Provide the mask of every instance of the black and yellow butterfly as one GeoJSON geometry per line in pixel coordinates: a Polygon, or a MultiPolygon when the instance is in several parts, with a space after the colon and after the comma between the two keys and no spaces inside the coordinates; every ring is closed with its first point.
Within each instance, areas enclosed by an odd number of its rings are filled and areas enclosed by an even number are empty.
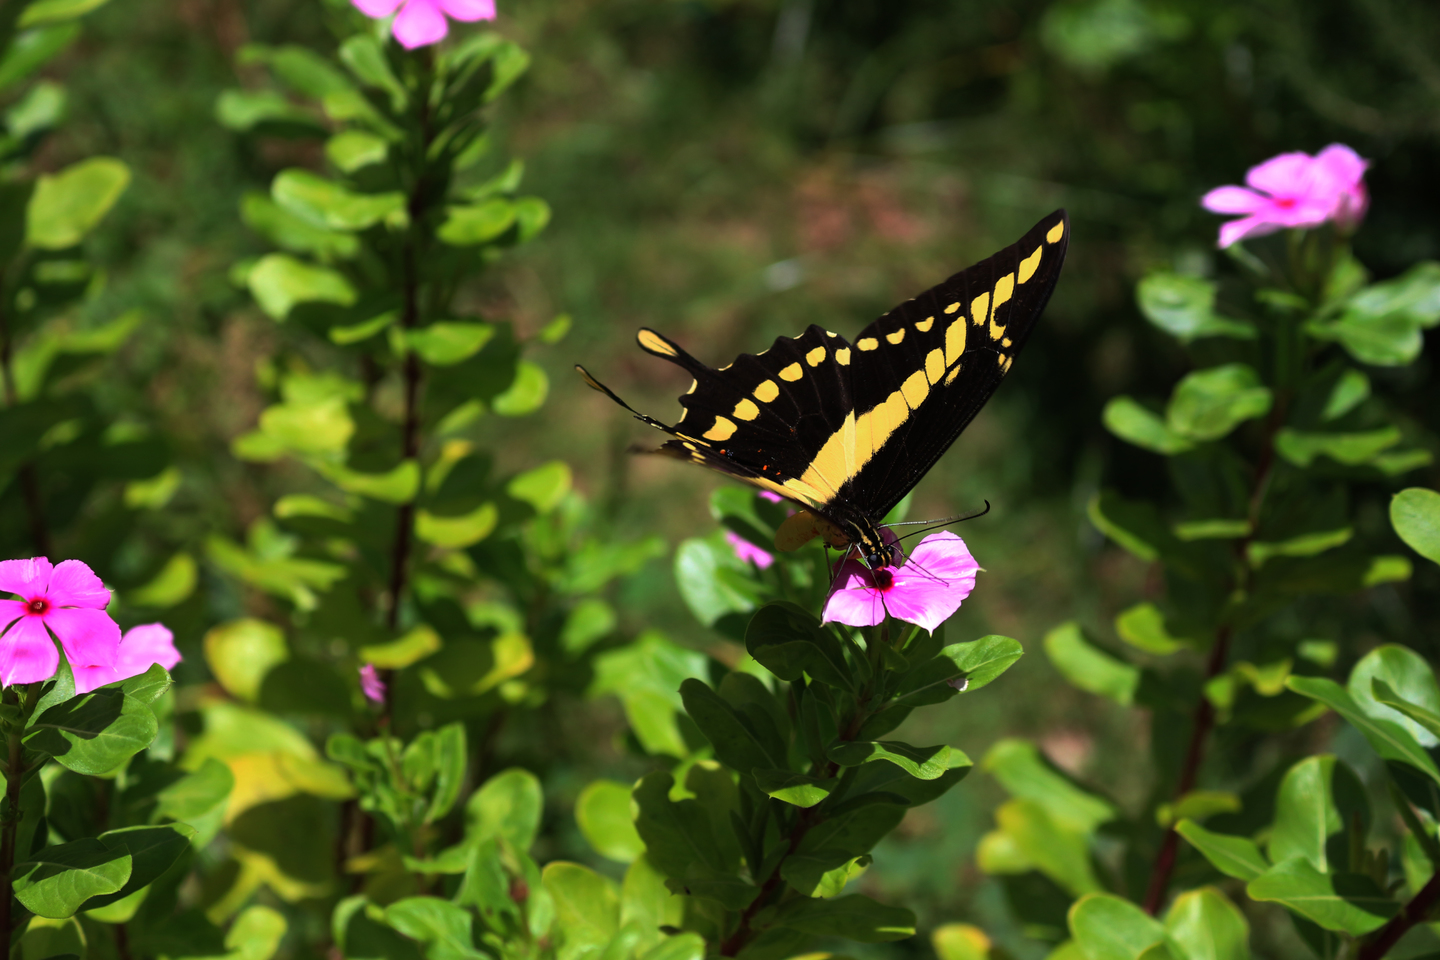
{"type": "Polygon", "coordinates": [[[643,350],[684,367],[695,379],[679,400],[685,411],[673,427],[639,413],[577,364],[585,380],[643,421],[674,437],[655,452],[708,466],[796,502],[828,524],[818,525],[834,547],[856,546],[872,570],[891,565],[896,556],[877,530],[879,521],[916,485],[980,410],[1005,376],[1048,302],[1059,275],[1068,245],[1069,222],[1063,209],[1046,216],[1018,242],[898,306],[864,329],[853,343],[813,324],[799,338],[779,338],[760,355],[743,354],[722,369],[708,367],[653,330],[641,329],[637,339],[643,350]]]}

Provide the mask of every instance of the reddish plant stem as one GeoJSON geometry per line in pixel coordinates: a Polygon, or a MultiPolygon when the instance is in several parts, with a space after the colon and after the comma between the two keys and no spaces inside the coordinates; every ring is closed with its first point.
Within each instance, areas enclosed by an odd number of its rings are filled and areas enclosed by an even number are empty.
{"type": "Polygon", "coordinates": [[[1361,948],[1356,960],[1381,960],[1411,928],[1424,921],[1429,913],[1440,901],[1440,870],[1437,871],[1421,890],[1407,903],[1402,907],[1401,912],[1379,930],[1361,948]]]}

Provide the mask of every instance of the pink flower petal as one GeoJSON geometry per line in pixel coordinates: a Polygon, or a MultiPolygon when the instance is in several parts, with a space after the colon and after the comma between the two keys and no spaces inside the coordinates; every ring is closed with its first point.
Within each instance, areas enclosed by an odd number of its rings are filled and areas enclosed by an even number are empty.
{"type": "Polygon", "coordinates": [[[1260,217],[1248,217],[1224,223],[1220,229],[1218,247],[1225,248],[1252,236],[1259,236],[1274,232],[1280,227],[1276,224],[1260,217]]]}
{"type": "Polygon", "coordinates": [[[436,0],[406,0],[392,25],[392,33],[398,42],[408,50],[435,43],[444,38],[448,32],[448,24],[436,0]]]}
{"type": "Polygon", "coordinates": [[[848,560],[843,567],[839,578],[840,586],[831,593],[822,611],[822,623],[838,622],[852,626],[873,626],[882,622],[886,615],[886,608],[881,591],[870,585],[869,572],[862,564],[848,560]]]}
{"type": "Polygon", "coordinates": [[[767,569],[775,562],[772,554],[752,544],[732,531],[726,530],[724,535],[726,542],[730,545],[738,559],[742,562],[752,562],[761,570],[767,569]]]}
{"type": "Polygon", "coordinates": [[[1268,208],[1273,201],[1247,188],[1231,185],[1216,188],[1205,194],[1200,201],[1203,208],[1214,213],[1229,214],[1239,213],[1244,214],[1253,213],[1268,208]]]}
{"type": "Polygon", "coordinates": [[[1338,183],[1350,186],[1359,184],[1369,164],[1352,149],[1346,145],[1336,143],[1325,147],[1315,158],[1315,166],[1324,171],[1338,183]]]}
{"type": "Polygon", "coordinates": [[[0,591],[17,594],[27,599],[44,595],[49,585],[53,567],[45,557],[0,561],[0,591]]]}
{"type": "Polygon", "coordinates": [[[1247,172],[1246,183],[1252,188],[1274,196],[1295,196],[1301,193],[1311,178],[1314,158],[1303,152],[1292,152],[1275,156],[1252,168],[1247,172]]]}
{"type": "Polygon", "coordinates": [[[105,609],[111,597],[110,591],[104,587],[103,583],[85,563],[74,559],[63,561],[55,567],[51,576],[47,598],[52,603],[59,606],[105,609]]]}
{"type": "Polygon", "coordinates": [[[350,0],[354,6],[367,16],[378,19],[390,16],[398,9],[404,0],[350,0]]]}
{"type": "Polygon", "coordinates": [[[22,601],[12,600],[0,600],[0,633],[11,624],[28,613],[26,603],[22,601]]]}
{"type": "Polygon", "coordinates": [[[384,683],[379,677],[376,667],[372,664],[363,664],[359,671],[362,692],[366,698],[378,706],[383,706],[385,701],[386,687],[384,683]]]}
{"type": "Polygon", "coordinates": [[[22,617],[0,639],[0,683],[6,686],[38,682],[53,677],[59,665],[59,654],[40,617],[22,617]]]}
{"type": "Polygon", "coordinates": [[[169,671],[183,658],[174,645],[172,632],[160,623],[137,626],[126,632],[121,640],[115,666],[93,665],[72,666],[77,693],[87,693],[99,687],[143,674],[154,664],[158,663],[169,671]]]}
{"type": "Polygon", "coordinates": [[[118,625],[104,611],[82,608],[52,608],[44,617],[45,622],[59,639],[71,666],[98,666],[115,667],[118,658],[121,635],[118,625]]]}
{"type": "Polygon", "coordinates": [[[438,0],[440,8],[446,14],[457,21],[470,22],[485,20],[494,20],[496,16],[496,9],[495,0],[438,0]]]}
{"type": "Polygon", "coordinates": [[[784,501],[783,497],[771,491],[766,490],[762,490],[757,493],[759,497],[773,503],[780,503],[784,501]]]}

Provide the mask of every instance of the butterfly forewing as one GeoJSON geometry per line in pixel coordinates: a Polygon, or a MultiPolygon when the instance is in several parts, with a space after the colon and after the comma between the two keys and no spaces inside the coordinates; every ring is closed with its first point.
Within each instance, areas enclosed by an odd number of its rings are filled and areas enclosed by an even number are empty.
{"type": "MultiPolygon", "coordinates": [[[[657,452],[697,462],[801,502],[849,529],[863,519],[873,525],[917,483],[981,408],[1004,377],[1048,301],[1064,259],[1069,229],[1064,211],[1057,211],[1031,229],[1022,240],[893,309],[863,330],[852,344],[837,334],[812,325],[798,338],[779,338],[760,355],[743,354],[723,369],[707,367],[653,330],[639,332],[641,348],[686,368],[695,380],[680,400],[685,412],[673,427],[637,413],[636,416],[673,436],[657,452]]],[[[588,383],[631,409],[581,368],[588,383]]]]}

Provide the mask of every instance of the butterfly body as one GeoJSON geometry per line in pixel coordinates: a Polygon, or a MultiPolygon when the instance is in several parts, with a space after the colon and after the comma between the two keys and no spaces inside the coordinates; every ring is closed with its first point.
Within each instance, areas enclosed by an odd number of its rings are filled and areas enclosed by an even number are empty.
{"type": "Polygon", "coordinates": [[[684,412],[673,426],[639,413],[579,366],[588,384],[672,438],[654,452],[703,465],[794,501],[830,525],[832,546],[854,545],[873,570],[892,565],[897,555],[880,531],[880,520],[923,477],[986,402],[1010,368],[1053,291],[1068,243],[1069,226],[1064,211],[1056,211],[1033,227],[1020,241],[894,308],[859,333],[853,344],[837,333],[812,325],[797,338],[780,337],[761,354],[743,354],[721,369],[706,366],[654,330],[642,329],[636,338],[643,350],[682,366],[695,379],[680,400],[684,412]]]}

